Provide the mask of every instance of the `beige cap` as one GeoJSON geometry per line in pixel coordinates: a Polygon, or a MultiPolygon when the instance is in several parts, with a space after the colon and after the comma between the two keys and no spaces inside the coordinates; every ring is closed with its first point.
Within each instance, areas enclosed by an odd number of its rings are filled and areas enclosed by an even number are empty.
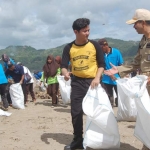
{"type": "Polygon", "coordinates": [[[148,21],[149,20],[150,22],[150,11],[145,9],[137,9],[135,12],[135,13],[132,19],[127,21],[126,23],[129,24],[133,24],[137,21],[139,20],[148,21]]]}

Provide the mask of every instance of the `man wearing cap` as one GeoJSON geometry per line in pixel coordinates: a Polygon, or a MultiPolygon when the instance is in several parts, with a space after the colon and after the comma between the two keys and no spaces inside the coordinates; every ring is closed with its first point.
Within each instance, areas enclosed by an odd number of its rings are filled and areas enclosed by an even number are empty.
{"type": "MultiPolygon", "coordinates": [[[[115,48],[109,47],[108,43],[106,39],[100,39],[98,42],[100,46],[104,53],[105,65],[105,70],[107,70],[111,68],[110,62],[111,63],[115,65],[115,66],[119,66],[123,64],[123,59],[121,54],[119,50],[115,48]]],[[[102,82],[104,86],[105,90],[106,89],[110,102],[113,108],[114,105],[114,101],[113,90],[113,87],[116,93],[117,96],[117,84],[115,80],[116,78],[120,78],[119,74],[117,72],[117,74],[109,76],[104,74],[102,77],[102,82]]],[[[118,98],[116,98],[115,101],[115,105],[118,106],[118,98]]]]}
{"type": "MultiPolygon", "coordinates": [[[[118,72],[127,74],[133,71],[133,70],[140,69],[142,74],[146,75],[148,76],[148,80],[147,87],[149,95],[150,95],[150,11],[145,9],[137,9],[132,19],[126,22],[128,24],[134,24],[134,27],[138,34],[143,34],[143,36],[139,44],[139,48],[137,53],[135,57],[134,58],[133,62],[128,66],[118,66],[120,67],[113,66],[112,69],[104,71],[106,73],[104,74],[110,75],[114,74],[118,72]]],[[[143,149],[145,150],[147,149],[144,145],[143,149]]]]}
{"type": "MultiPolygon", "coordinates": [[[[137,9],[134,14],[133,19],[130,20],[125,23],[130,24],[134,24],[134,27],[138,34],[143,34],[143,36],[139,44],[139,48],[138,51],[131,64],[127,66],[124,65],[117,67],[114,66],[113,68],[109,70],[104,70],[105,74],[110,75],[114,74],[118,72],[125,75],[132,72],[133,71],[139,69],[141,70],[141,74],[147,75],[149,77],[148,80],[148,85],[150,85],[150,11],[145,9],[137,9]]],[[[150,96],[150,86],[147,86],[147,88],[150,96]]]]}

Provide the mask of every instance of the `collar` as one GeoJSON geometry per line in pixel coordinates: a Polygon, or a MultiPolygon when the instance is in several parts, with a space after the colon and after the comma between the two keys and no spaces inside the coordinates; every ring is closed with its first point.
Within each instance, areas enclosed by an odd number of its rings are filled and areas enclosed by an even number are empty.
{"type": "Polygon", "coordinates": [[[112,49],[113,48],[109,47],[110,48],[110,52],[108,53],[104,53],[107,55],[111,53],[112,55],[112,49]]]}
{"type": "Polygon", "coordinates": [[[75,43],[75,40],[73,43],[77,46],[82,46],[86,45],[89,41],[88,39],[86,43],[85,41],[85,43],[80,45],[75,43]]]}

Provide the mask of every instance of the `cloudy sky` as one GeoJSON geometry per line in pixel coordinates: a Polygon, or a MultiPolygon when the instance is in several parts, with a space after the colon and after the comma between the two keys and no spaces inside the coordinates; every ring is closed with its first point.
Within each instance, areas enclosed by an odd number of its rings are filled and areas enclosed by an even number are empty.
{"type": "Polygon", "coordinates": [[[4,48],[11,45],[26,45],[31,46],[37,49],[46,49],[56,47],[66,43],[71,42],[75,38],[74,34],[72,30],[72,24],[75,19],[82,17],[88,17],[91,21],[90,28],[90,39],[94,39],[98,38],[109,37],[126,40],[140,40],[141,36],[137,34],[132,25],[127,25],[125,22],[130,19],[131,19],[136,9],[141,8],[150,9],[150,0],[0,0],[0,49],[4,48]]]}

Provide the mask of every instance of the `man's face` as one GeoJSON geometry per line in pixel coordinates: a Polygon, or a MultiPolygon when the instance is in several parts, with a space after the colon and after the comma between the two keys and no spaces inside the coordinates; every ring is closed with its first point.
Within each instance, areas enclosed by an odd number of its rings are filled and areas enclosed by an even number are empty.
{"type": "Polygon", "coordinates": [[[90,31],[90,27],[88,26],[84,28],[83,27],[80,31],[74,30],[74,31],[76,35],[76,37],[79,41],[83,42],[87,42],[90,32],[88,31],[90,31]]]}
{"type": "Polygon", "coordinates": [[[144,22],[142,21],[139,21],[135,22],[134,26],[133,26],[137,32],[139,34],[143,34],[144,28],[144,22]]]}
{"type": "Polygon", "coordinates": [[[101,48],[105,54],[106,53],[108,52],[108,48],[109,48],[107,44],[103,44],[105,45],[101,45],[101,48]]]}

